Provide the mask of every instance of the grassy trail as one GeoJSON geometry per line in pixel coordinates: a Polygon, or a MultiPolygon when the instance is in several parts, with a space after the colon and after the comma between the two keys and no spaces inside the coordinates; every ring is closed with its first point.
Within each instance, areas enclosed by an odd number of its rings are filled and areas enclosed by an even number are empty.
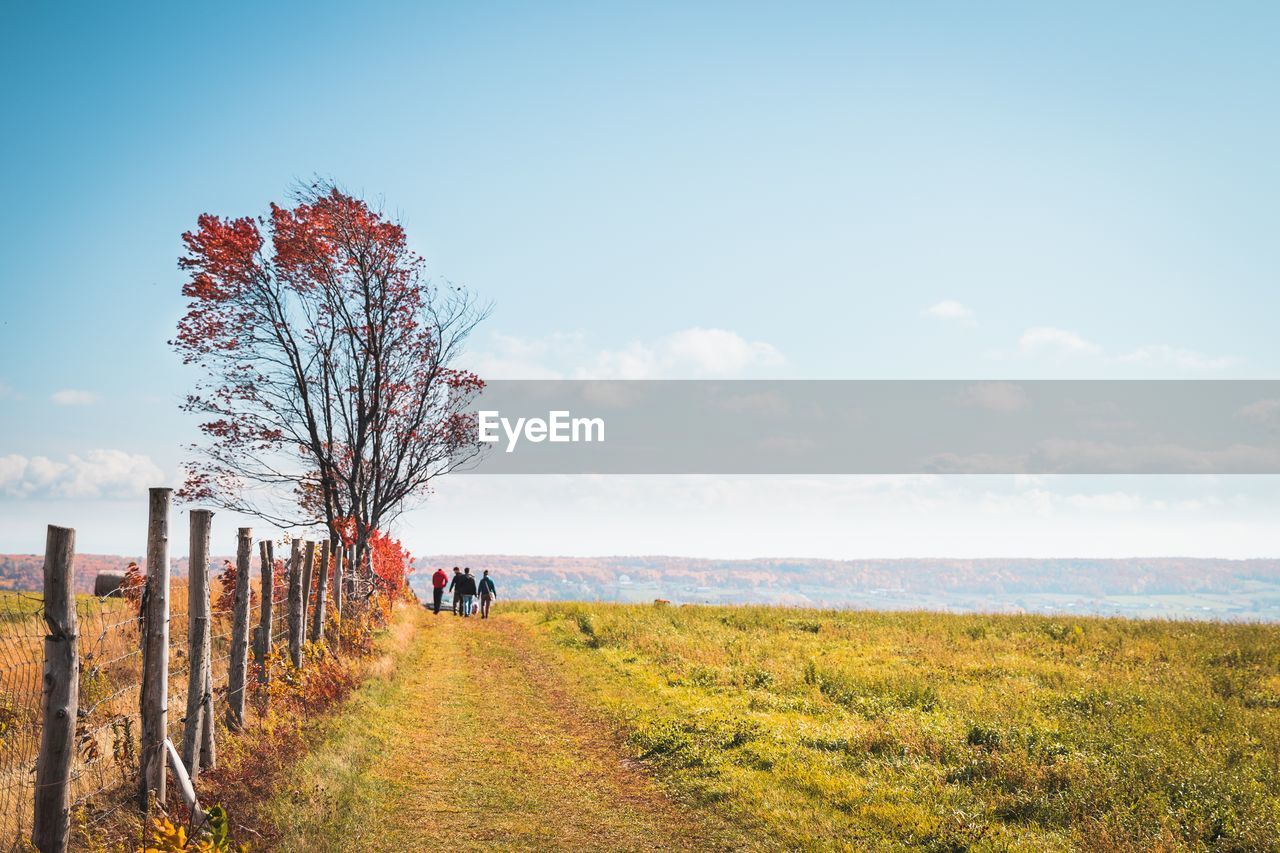
{"type": "Polygon", "coordinates": [[[501,848],[580,850],[704,849],[734,845],[670,802],[640,769],[621,758],[612,734],[581,713],[552,664],[541,656],[522,623],[499,616],[486,621],[418,612],[411,618],[417,629],[410,643],[395,658],[392,670],[363,688],[296,772],[301,787],[281,796],[273,809],[277,825],[287,828],[280,849],[301,851],[501,848]]]}

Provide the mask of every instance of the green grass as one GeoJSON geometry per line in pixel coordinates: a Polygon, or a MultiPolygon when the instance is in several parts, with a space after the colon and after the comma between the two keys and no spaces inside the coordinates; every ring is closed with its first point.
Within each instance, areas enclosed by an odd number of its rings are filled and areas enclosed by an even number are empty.
{"type": "Polygon", "coordinates": [[[625,738],[625,749],[648,766],[678,802],[736,822],[753,834],[752,846],[795,849],[1050,850],[1279,850],[1280,829],[1280,626],[911,613],[825,612],[780,609],[553,604],[522,604],[515,615],[561,663],[585,703],[601,708],[625,738]]]}

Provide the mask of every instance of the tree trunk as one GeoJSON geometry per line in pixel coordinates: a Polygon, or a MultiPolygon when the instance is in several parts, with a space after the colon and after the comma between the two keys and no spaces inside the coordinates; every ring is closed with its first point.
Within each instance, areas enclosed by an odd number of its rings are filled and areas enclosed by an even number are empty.
{"type": "Polygon", "coordinates": [[[346,587],[344,594],[347,605],[355,600],[355,595],[357,575],[357,570],[355,560],[355,549],[353,544],[346,549],[347,555],[347,567],[345,573],[345,583],[346,587]]]}

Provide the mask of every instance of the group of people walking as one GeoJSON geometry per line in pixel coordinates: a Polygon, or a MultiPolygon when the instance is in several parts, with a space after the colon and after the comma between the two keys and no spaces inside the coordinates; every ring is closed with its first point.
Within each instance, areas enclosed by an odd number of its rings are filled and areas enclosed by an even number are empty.
{"type": "Polygon", "coordinates": [[[483,576],[478,580],[471,572],[470,566],[464,569],[454,566],[451,580],[442,567],[432,575],[433,599],[433,611],[437,616],[441,609],[443,596],[446,589],[452,594],[453,614],[468,617],[478,612],[482,618],[488,618],[492,601],[496,598],[496,587],[487,570],[483,570],[483,576]],[[478,609],[476,603],[477,596],[479,600],[478,609]]]}

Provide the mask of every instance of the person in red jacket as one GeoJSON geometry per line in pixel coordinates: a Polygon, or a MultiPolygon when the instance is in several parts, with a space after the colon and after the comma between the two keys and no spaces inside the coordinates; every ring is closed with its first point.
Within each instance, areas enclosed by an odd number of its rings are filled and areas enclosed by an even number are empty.
{"type": "Polygon", "coordinates": [[[433,611],[436,616],[439,613],[445,588],[448,583],[448,577],[442,568],[438,568],[432,576],[433,596],[433,611]]]}

